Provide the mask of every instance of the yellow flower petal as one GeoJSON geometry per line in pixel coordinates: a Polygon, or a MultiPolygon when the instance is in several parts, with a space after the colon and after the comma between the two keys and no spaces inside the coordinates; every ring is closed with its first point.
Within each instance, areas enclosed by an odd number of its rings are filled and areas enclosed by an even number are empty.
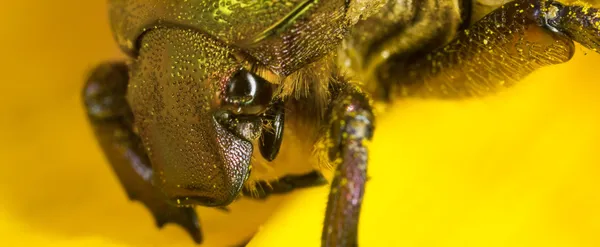
{"type": "MultiPolygon", "coordinates": [[[[529,78],[527,82],[501,95],[475,101],[450,102],[406,100],[399,102],[390,113],[379,118],[369,166],[370,177],[361,220],[359,242],[367,246],[600,246],[600,120],[600,84],[597,77],[600,55],[579,49],[574,61],[567,64],[545,68],[529,78]]],[[[79,95],[86,71],[101,61],[122,56],[116,47],[108,28],[105,1],[60,0],[56,1],[8,1],[0,7],[0,76],[0,237],[0,246],[90,246],[94,247],[151,246],[195,246],[183,230],[173,225],[159,231],[142,204],[129,202],[94,141],[81,107],[79,95]]],[[[207,246],[228,246],[248,238],[262,225],[251,246],[318,246],[327,192],[327,187],[302,191],[269,203],[246,201],[233,205],[231,215],[207,207],[199,210],[207,246]]]]}

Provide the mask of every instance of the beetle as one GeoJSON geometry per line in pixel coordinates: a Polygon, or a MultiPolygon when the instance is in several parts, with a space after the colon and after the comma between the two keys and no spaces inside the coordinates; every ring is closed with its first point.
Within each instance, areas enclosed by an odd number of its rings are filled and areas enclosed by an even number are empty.
{"type": "Polygon", "coordinates": [[[570,60],[574,52],[574,41],[596,52],[600,45],[600,15],[597,9],[583,2],[567,4],[551,0],[517,0],[505,3],[492,1],[448,0],[347,0],[221,1],[205,0],[108,0],[110,21],[115,40],[123,51],[130,56],[129,61],[103,63],[92,71],[83,89],[84,104],[98,141],[117,177],[131,199],[141,201],[152,213],[159,227],[169,222],[183,226],[198,244],[202,242],[202,236],[194,206],[225,207],[241,196],[260,198],[301,188],[331,184],[322,234],[322,246],[357,246],[357,226],[367,178],[368,146],[375,128],[374,104],[404,97],[455,99],[488,95],[511,86],[536,69],[570,60]],[[299,153],[308,158],[303,162],[289,162],[290,153],[299,153]],[[329,184],[321,173],[328,169],[336,171],[329,184]]]}

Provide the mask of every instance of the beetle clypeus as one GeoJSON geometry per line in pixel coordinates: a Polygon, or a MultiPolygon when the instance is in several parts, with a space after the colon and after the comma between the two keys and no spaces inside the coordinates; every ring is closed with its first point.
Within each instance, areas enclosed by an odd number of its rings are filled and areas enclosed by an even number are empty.
{"type": "Polygon", "coordinates": [[[108,0],[111,24],[117,43],[132,59],[128,62],[103,63],[92,72],[83,91],[86,109],[100,144],[115,172],[130,198],[143,202],[153,214],[159,227],[170,221],[183,226],[199,244],[203,239],[193,205],[224,207],[243,194],[259,198],[304,187],[327,184],[321,173],[324,169],[335,168],[322,233],[322,246],[357,246],[357,227],[366,179],[367,155],[366,142],[372,138],[374,123],[371,98],[384,103],[398,97],[457,98],[487,95],[512,85],[537,68],[568,61],[574,53],[573,40],[595,51],[600,43],[600,16],[597,9],[580,2],[569,5],[550,0],[518,0],[504,4],[464,0],[374,1],[308,0],[260,1],[196,0],[108,0]],[[289,152],[300,152],[310,158],[303,162],[288,162],[289,152]],[[350,82],[349,78],[367,83],[363,85],[350,82]]]}

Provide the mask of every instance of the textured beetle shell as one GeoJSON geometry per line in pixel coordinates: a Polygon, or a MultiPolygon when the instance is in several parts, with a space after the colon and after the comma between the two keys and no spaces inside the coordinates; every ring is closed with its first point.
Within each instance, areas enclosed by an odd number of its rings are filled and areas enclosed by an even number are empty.
{"type": "Polygon", "coordinates": [[[192,30],[175,28],[158,28],[151,31],[143,38],[139,56],[132,65],[130,82],[127,97],[135,117],[135,124],[139,131],[156,175],[154,183],[180,204],[189,204],[195,200],[201,199],[214,206],[229,204],[238,194],[248,176],[250,159],[253,148],[250,142],[235,136],[215,121],[213,116],[214,110],[211,106],[221,81],[240,66],[227,48],[220,43],[192,30]]]}
{"type": "Polygon", "coordinates": [[[200,30],[225,42],[231,44],[237,43],[243,40],[256,35],[267,28],[290,12],[302,0],[291,0],[271,2],[257,1],[213,0],[214,1],[198,0],[110,0],[109,5],[109,10],[112,27],[119,45],[128,52],[132,52],[137,39],[145,30],[157,24],[166,23],[185,26],[200,30]]]}
{"type": "Polygon", "coordinates": [[[187,0],[109,0],[109,10],[113,32],[120,47],[129,54],[136,54],[139,38],[144,32],[157,26],[167,26],[172,25],[196,29],[230,46],[239,48],[279,75],[288,75],[309,63],[332,51],[344,37],[348,30],[349,22],[346,15],[349,7],[344,0],[326,1],[283,1],[187,0]]]}

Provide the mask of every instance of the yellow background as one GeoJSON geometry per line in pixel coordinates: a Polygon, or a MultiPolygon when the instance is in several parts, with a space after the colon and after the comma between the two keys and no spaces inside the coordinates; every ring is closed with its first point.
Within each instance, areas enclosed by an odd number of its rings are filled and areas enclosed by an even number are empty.
{"type": "MultiPolygon", "coordinates": [[[[580,49],[571,63],[540,70],[514,89],[493,97],[463,102],[400,101],[391,113],[380,117],[372,150],[369,181],[360,226],[360,244],[368,246],[600,246],[600,110],[599,55],[580,49]]],[[[122,57],[114,43],[107,24],[105,1],[58,0],[54,1],[4,1],[0,9],[0,246],[193,246],[187,235],[179,227],[168,226],[163,230],[156,230],[149,214],[141,204],[129,202],[94,141],[81,107],[79,94],[86,72],[100,61],[122,57]]],[[[252,246],[318,246],[326,195],[326,188],[301,191],[286,198],[278,198],[266,204],[246,200],[234,205],[231,215],[208,209],[199,209],[207,246],[221,246],[247,238],[262,224],[252,246]]]]}

